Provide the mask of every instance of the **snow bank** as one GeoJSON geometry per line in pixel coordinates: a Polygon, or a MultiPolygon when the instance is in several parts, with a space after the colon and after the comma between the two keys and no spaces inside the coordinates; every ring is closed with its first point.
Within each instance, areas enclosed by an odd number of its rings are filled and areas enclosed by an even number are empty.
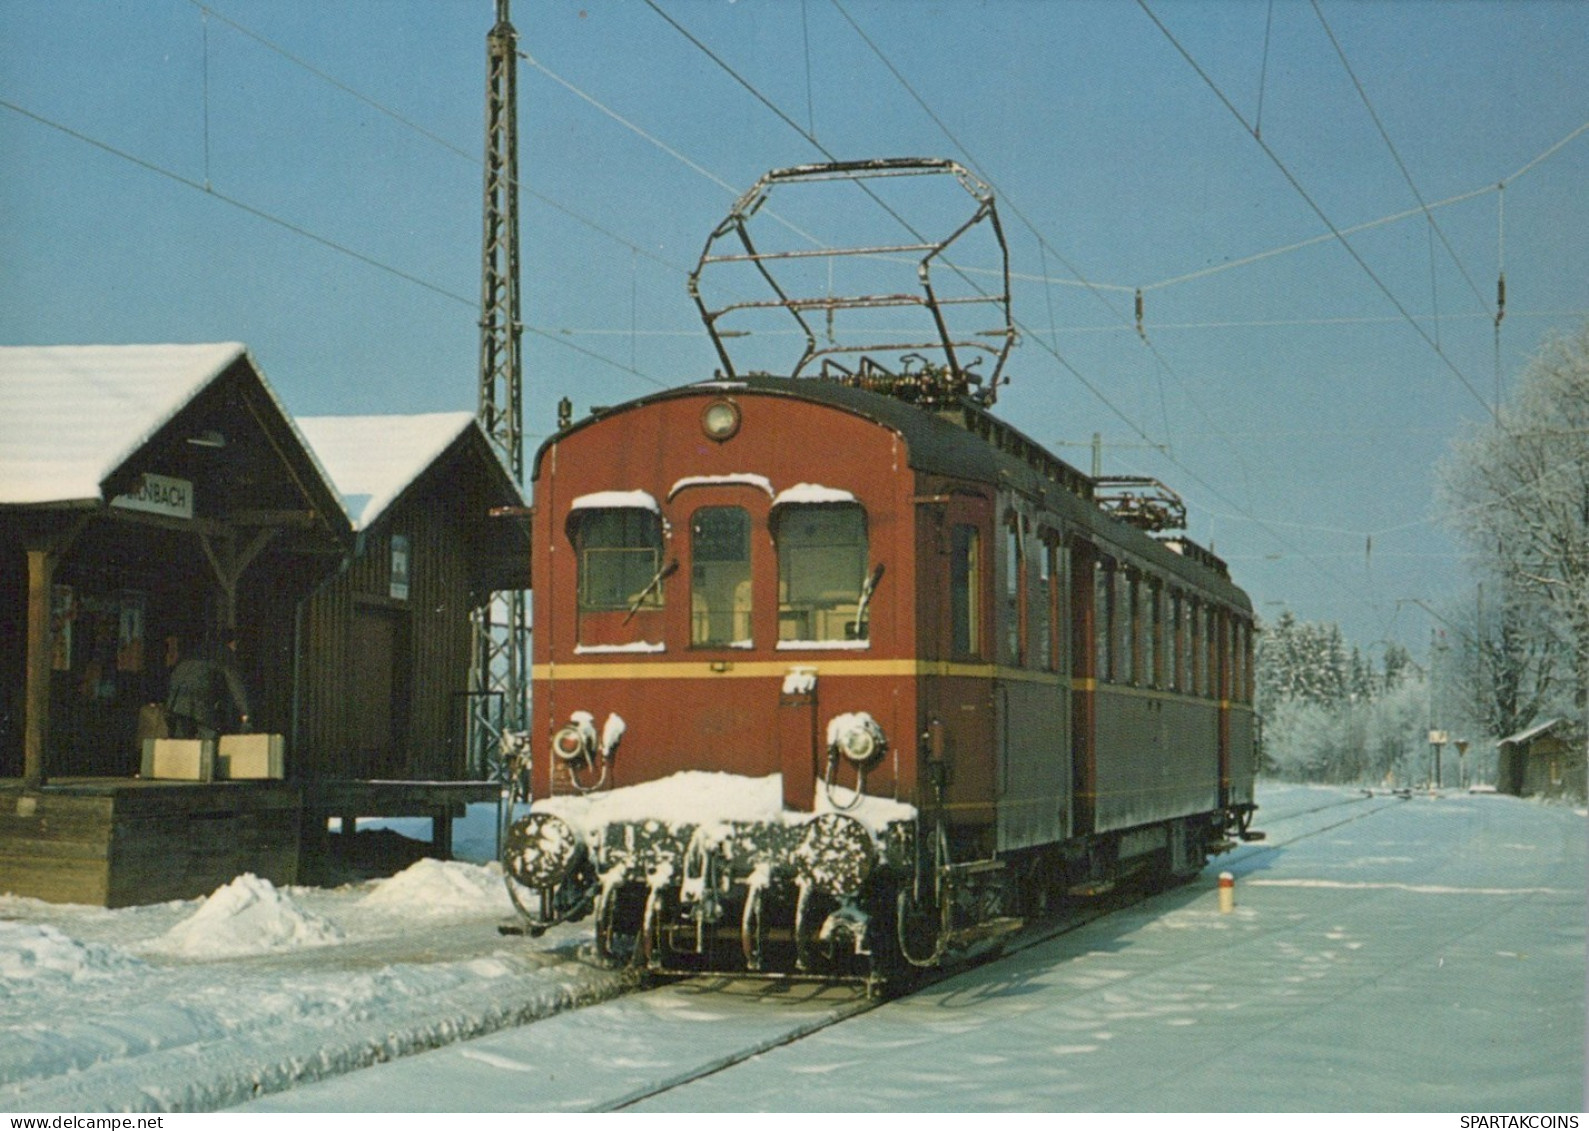
{"type": "Polygon", "coordinates": [[[654,820],[667,825],[683,825],[725,821],[779,821],[782,813],[782,777],[777,774],[758,779],[718,772],[684,771],[660,780],[586,795],[551,797],[534,802],[533,809],[557,815],[584,832],[610,823],[654,820]]]}
{"type": "Polygon", "coordinates": [[[268,881],[247,872],[208,896],[193,915],[176,925],[152,944],[150,950],[194,957],[228,957],[293,948],[325,946],[342,941],[344,933],[329,920],[297,906],[291,898],[268,881]]]}
{"type": "Polygon", "coordinates": [[[104,944],[83,943],[71,938],[53,926],[0,920],[0,986],[6,994],[30,983],[54,983],[109,977],[141,967],[144,963],[124,952],[104,944]]]}
{"type": "Polygon", "coordinates": [[[378,882],[361,903],[365,907],[382,908],[420,916],[470,914],[513,914],[513,908],[507,895],[499,864],[478,865],[424,858],[397,875],[378,882]]]}
{"type": "MultiPolygon", "coordinates": [[[[684,771],[663,779],[591,794],[559,796],[536,801],[532,809],[557,815],[585,835],[610,823],[639,823],[654,821],[663,826],[718,826],[726,822],[802,824],[814,814],[784,810],[782,774],[756,778],[718,772],[684,771]]],[[[841,812],[857,819],[873,831],[880,832],[891,822],[916,818],[915,807],[891,799],[867,795],[856,805],[853,790],[835,785],[830,793],[819,781],[813,801],[813,813],[841,812]]]]}

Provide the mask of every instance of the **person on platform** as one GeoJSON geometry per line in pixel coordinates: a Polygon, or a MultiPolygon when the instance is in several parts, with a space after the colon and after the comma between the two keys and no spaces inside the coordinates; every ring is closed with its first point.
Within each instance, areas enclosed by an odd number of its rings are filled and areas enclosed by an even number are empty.
{"type": "Polygon", "coordinates": [[[215,740],[219,734],[248,730],[250,717],[246,690],[236,667],[237,634],[233,631],[227,633],[220,643],[209,642],[195,655],[180,659],[172,670],[166,704],[166,710],[172,737],[215,740]]]}

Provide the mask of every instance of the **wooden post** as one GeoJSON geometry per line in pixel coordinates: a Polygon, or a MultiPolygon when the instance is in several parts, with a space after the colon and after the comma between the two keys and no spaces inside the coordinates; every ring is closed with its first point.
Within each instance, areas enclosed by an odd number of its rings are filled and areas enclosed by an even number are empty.
{"type": "Polygon", "coordinates": [[[30,547],[27,551],[29,584],[24,715],[24,789],[36,790],[46,783],[50,696],[53,655],[53,642],[51,630],[51,603],[55,557],[49,550],[30,547]]]}

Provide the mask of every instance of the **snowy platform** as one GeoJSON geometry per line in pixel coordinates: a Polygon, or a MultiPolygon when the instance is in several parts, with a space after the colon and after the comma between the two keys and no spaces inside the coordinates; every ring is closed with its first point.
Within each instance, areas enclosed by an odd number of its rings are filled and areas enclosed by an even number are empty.
{"type": "Polygon", "coordinates": [[[419,817],[431,822],[430,854],[444,859],[452,856],[452,823],[470,804],[495,801],[500,787],[490,782],[339,781],[304,784],[273,780],[210,782],[86,777],[54,779],[40,791],[27,792],[20,779],[0,779],[0,891],[57,903],[82,903],[114,908],[205,896],[245,872],[284,886],[318,876],[331,852],[326,821],[340,817],[348,830],[359,817],[419,817]]]}
{"type": "Polygon", "coordinates": [[[0,890],[57,903],[84,903],[118,907],[203,896],[244,871],[284,884],[296,880],[303,804],[298,786],[278,781],[204,783],[97,777],[56,779],[38,791],[25,791],[20,780],[0,780],[0,890]]]}

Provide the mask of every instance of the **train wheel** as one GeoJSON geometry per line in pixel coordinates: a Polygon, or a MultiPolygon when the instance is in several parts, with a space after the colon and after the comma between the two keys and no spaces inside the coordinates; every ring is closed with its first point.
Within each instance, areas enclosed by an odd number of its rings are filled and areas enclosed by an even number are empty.
{"type": "Polygon", "coordinates": [[[634,885],[625,884],[612,886],[599,896],[596,908],[596,952],[603,964],[613,968],[637,962],[643,925],[644,903],[633,889],[634,885]]]}
{"type": "Polygon", "coordinates": [[[641,966],[653,968],[660,967],[668,950],[664,935],[664,922],[669,902],[667,888],[649,886],[644,904],[637,944],[638,961],[641,966]]]}
{"type": "Polygon", "coordinates": [[[908,886],[900,889],[896,901],[896,934],[899,950],[906,962],[915,967],[935,967],[941,963],[946,935],[941,911],[934,906],[917,903],[908,886]]]}
{"type": "Polygon", "coordinates": [[[765,940],[765,929],[763,911],[763,888],[751,887],[747,893],[741,921],[741,946],[746,970],[759,972],[763,967],[763,951],[765,940]]]}

